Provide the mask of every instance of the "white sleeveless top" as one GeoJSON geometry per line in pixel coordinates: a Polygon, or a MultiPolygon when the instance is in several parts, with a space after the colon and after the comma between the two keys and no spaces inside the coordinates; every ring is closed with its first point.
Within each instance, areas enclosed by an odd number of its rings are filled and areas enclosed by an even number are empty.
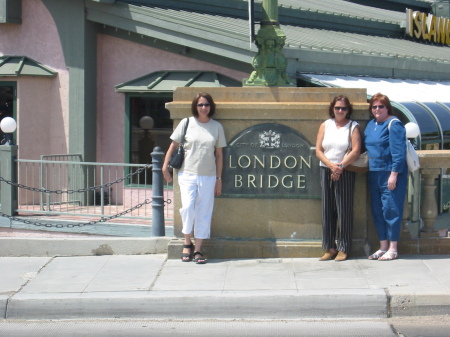
{"type": "MultiPolygon", "coordinates": [[[[344,156],[347,151],[349,144],[349,131],[350,123],[352,126],[352,134],[358,123],[351,120],[344,126],[338,129],[335,122],[334,118],[325,121],[325,127],[324,138],[322,142],[322,147],[323,147],[325,156],[333,163],[340,163],[343,159],[344,156]]],[[[320,166],[326,167],[326,165],[320,160],[320,166]]]]}

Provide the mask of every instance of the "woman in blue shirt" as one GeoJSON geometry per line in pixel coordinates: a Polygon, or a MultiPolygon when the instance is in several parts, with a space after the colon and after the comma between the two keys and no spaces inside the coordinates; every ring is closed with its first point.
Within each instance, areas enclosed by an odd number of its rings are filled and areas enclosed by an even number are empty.
{"type": "Polygon", "coordinates": [[[371,210],[381,247],[373,254],[368,259],[386,261],[398,258],[397,243],[400,235],[407,184],[408,172],[406,161],[406,131],[402,123],[393,116],[393,110],[389,98],[379,92],[371,98],[369,109],[374,118],[368,124],[364,132],[366,149],[369,157],[369,167],[368,180],[371,199],[371,210]]]}

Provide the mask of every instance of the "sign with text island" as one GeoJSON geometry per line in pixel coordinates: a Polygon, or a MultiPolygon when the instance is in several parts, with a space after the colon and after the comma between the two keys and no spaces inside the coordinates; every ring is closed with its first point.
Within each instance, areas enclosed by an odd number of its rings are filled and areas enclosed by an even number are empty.
{"type": "Polygon", "coordinates": [[[253,126],[239,133],[224,149],[223,184],[222,197],[249,198],[320,198],[321,192],[319,173],[319,161],[315,154],[315,148],[297,131],[287,126],[274,123],[267,123],[253,126]]]}

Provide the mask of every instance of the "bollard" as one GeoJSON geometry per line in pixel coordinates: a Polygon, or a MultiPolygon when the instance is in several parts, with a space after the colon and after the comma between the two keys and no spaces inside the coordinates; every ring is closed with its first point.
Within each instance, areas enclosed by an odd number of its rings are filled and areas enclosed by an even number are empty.
{"type": "Polygon", "coordinates": [[[162,167],[164,160],[164,153],[160,147],[155,147],[151,153],[152,159],[152,236],[165,236],[164,210],[163,181],[162,167]]]}
{"type": "MultiPolygon", "coordinates": [[[[18,145],[0,145],[0,170],[2,178],[6,181],[16,183],[17,169],[17,164],[16,164],[18,145]]],[[[17,187],[6,183],[2,181],[1,184],[1,196],[0,194],[1,209],[2,213],[11,216],[15,215],[18,203],[17,196],[17,187]]]]}

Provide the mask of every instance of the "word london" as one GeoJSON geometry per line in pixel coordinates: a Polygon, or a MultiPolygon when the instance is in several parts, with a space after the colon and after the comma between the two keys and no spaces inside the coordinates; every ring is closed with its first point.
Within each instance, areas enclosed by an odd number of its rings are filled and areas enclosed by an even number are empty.
{"type": "MultiPolygon", "coordinates": [[[[289,170],[296,169],[302,169],[306,167],[311,170],[311,156],[309,156],[307,160],[302,156],[297,157],[290,155],[287,156],[283,159],[276,155],[266,156],[264,155],[259,157],[255,155],[251,156],[247,155],[242,155],[236,158],[230,155],[228,160],[230,170],[238,168],[243,169],[257,169],[259,168],[271,170],[276,170],[278,174],[280,168],[289,170]]],[[[260,188],[264,187],[271,188],[277,188],[280,184],[285,188],[295,188],[302,189],[306,188],[306,176],[303,174],[291,175],[293,174],[288,174],[281,176],[270,174],[265,175],[261,174],[257,175],[253,174],[244,175],[240,174],[235,174],[233,179],[235,188],[245,187],[250,188],[260,188]]]]}

